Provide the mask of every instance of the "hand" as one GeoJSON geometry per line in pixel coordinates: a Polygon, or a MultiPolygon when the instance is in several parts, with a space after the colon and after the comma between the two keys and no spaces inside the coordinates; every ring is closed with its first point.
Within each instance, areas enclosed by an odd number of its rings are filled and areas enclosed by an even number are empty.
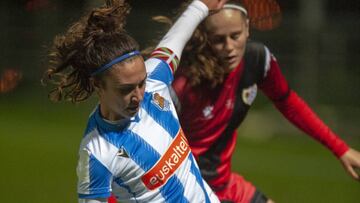
{"type": "Polygon", "coordinates": [[[358,171],[360,168],[360,152],[357,151],[351,148],[345,153],[345,154],[340,157],[340,161],[341,161],[345,169],[349,174],[351,176],[355,179],[359,181],[360,181],[360,176],[359,171],[357,173],[356,168],[358,171]]]}
{"type": "Polygon", "coordinates": [[[201,0],[208,8],[210,12],[210,13],[216,11],[220,10],[227,1],[228,0],[201,0]]]}

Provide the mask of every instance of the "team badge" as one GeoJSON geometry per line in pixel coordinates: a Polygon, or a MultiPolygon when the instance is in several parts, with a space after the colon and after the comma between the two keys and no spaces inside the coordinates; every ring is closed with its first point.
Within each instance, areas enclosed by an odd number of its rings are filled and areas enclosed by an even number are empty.
{"type": "Polygon", "coordinates": [[[243,89],[242,94],[242,99],[245,104],[250,105],[252,104],[256,97],[257,93],[257,85],[255,84],[247,88],[243,89]]]}
{"type": "Polygon", "coordinates": [[[163,97],[160,94],[156,93],[152,95],[152,100],[151,102],[159,109],[163,111],[167,111],[170,110],[170,102],[168,101],[163,97]]]}

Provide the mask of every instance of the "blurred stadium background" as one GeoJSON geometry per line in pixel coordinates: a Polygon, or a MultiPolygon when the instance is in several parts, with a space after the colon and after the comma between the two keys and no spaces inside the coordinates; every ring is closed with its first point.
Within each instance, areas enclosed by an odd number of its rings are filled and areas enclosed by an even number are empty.
{"type": "MultiPolygon", "coordinates": [[[[0,2],[0,20],[2,27],[0,34],[0,184],[1,202],[57,203],[76,202],[76,175],[75,171],[78,146],[87,117],[96,102],[94,98],[79,105],[64,103],[52,103],[47,100],[47,89],[41,86],[40,79],[46,67],[46,53],[54,35],[62,31],[88,9],[103,2],[99,0],[20,0],[14,1],[6,0],[0,2]]],[[[282,13],[282,23],[276,28],[269,31],[251,30],[251,38],[265,42],[277,57],[290,84],[313,108],[327,124],[354,148],[360,149],[360,69],[358,61],[360,57],[360,2],[356,0],[339,1],[335,0],[278,0],[282,13]]],[[[321,202],[348,203],[359,202],[360,194],[360,184],[347,176],[339,163],[331,153],[290,125],[273,107],[261,93],[241,130],[235,156],[233,162],[233,168],[241,173],[277,202],[321,202]]],[[[133,8],[128,20],[128,31],[139,41],[143,48],[149,45],[164,32],[164,28],[150,20],[151,16],[160,14],[171,15],[180,4],[181,0],[162,0],[150,1],[130,0],[133,8]]]]}

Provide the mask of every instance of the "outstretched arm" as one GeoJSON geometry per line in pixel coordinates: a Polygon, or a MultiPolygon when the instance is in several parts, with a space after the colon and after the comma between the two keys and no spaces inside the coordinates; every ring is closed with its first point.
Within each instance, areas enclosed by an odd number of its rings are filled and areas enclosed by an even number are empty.
{"type": "Polygon", "coordinates": [[[357,151],[348,147],[346,143],[337,136],[310,108],[295,92],[290,89],[284,77],[281,73],[280,69],[275,59],[273,57],[270,63],[271,63],[271,67],[266,77],[260,87],[263,91],[273,102],[283,115],[292,123],[307,134],[315,139],[324,145],[334,153],[339,159],[348,173],[355,179],[360,180],[359,175],[356,171],[356,168],[360,169],[360,152],[357,151]]]}

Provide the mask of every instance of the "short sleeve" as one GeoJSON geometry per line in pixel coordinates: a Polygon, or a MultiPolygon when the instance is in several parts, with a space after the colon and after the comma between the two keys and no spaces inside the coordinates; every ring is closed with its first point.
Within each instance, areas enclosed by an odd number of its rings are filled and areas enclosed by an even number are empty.
{"type": "Polygon", "coordinates": [[[94,156],[92,154],[88,149],[84,148],[80,150],[79,155],[79,159],[77,168],[78,184],[78,197],[83,199],[94,198],[105,198],[110,197],[111,193],[111,185],[112,175],[108,169],[94,156]]]}
{"type": "Polygon", "coordinates": [[[161,47],[162,48],[158,48],[152,52],[151,57],[145,62],[148,76],[148,79],[153,80],[160,81],[166,84],[166,85],[170,85],[173,80],[173,75],[177,68],[179,63],[179,59],[178,58],[171,50],[167,48],[161,47]]]}

